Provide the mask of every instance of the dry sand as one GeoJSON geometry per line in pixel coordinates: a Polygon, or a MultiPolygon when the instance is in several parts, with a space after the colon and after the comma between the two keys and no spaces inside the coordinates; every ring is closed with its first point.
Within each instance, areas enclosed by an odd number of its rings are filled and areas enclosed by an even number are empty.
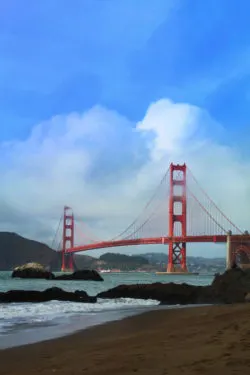
{"type": "Polygon", "coordinates": [[[160,375],[167,374],[171,375],[200,374],[222,375],[239,374],[246,375],[250,374],[250,305],[245,305],[186,308],[177,310],[165,310],[149,312],[144,314],[99,326],[62,338],[41,343],[0,351],[0,374],[28,375],[33,374],[57,374],[122,375],[127,374],[160,375]]]}

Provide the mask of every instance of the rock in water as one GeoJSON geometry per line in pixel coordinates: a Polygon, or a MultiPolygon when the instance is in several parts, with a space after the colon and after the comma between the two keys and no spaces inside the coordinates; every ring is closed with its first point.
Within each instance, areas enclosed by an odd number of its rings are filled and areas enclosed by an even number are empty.
{"type": "Polygon", "coordinates": [[[93,303],[97,301],[96,297],[89,296],[86,292],[82,291],[68,292],[56,287],[55,287],[44,290],[46,291],[19,290],[13,290],[6,292],[0,293],[0,303],[5,303],[16,302],[14,303],[23,302],[29,302],[38,303],[45,302],[53,300],[63,301],[93,303]]]}
{"type": "Polygon", "coordinates": [[[38,263],[28,263],[23,265],[15,268],[12,273],[12,278],[30,278],[49,279],[53,279],[55,278],[54,274],[46,270],[45,267],[38,263]]]}
{"type": "Polygon", "coordinates": [[[241,303],[245,302],[245,298],[250,291],[250,269],[243,270],[239,268],[235,268],[226,271],[222,274],[217,274],[214,279],[211,286],[211,290],[215,300],[217,300],[223,303],[241,303]]]}
{"type": "Polygon", "coordinates": [[[99,281],[103,281],[103,279],[97,271],[93,270],[79,270],[71,274],[63,274],[56,277],[55,276],[55,280],[86,280],[99,281]]]}
{"type": "Polygon", "coordinates": [[[205,303],[210,302],[209,295],[206,287],[189,285],[184,283],[185,284],[166,283],[168,284],[158,283],[148,284],[141,284],[121,285],[107,291],[102,292],[97,295],[98,298],[107,298],[111,299],[116,298],[126,298],[147,299],[158,300],[161,304],[174,305],[180,304],[184,305],[189,304],[205,303]]]}
{"type": "Polygon", "coordinates": [[[102,292],[97,295],[98,298],[107,298],[111,299],[116,298],[126,298],[149,299],[157,300],[161,302],[161,304],[174,305],[179,304],[183,305],[188,304],[206,304],[243,303],[250,300],[250,270],[243,270],[239,268],[234,268],[221,275],[216,275],[211,285],[205,286],[197,286],[185,284],[164,283],[120,285],[107,291],[102,292]]]}

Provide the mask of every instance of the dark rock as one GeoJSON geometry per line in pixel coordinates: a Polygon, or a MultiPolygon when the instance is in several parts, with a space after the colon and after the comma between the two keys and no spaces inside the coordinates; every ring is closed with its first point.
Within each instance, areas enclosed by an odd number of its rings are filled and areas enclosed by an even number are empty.
{"type": "Polygon", "coordinates": [[[211,292],[214,298],[219,300],[223,303],[240,303],[245,301],[245,297],[250,291],[250,269],[243,270],[239,268],[235,268],[225,271],[225,274],[217,274],[214,279],[211,286],[211,292]]]}
{"type": "Polygon", "coordinates": [[[63,274],[55,277],[55,280],[86,280],[99,281],[103,281],[103,279],[100,275],[96,270],[79,270],[71,274],[63,274]]]}
{"type": "Polygon", "coordinates": [[[250,300],[250,293],[247,293],[245,297],[245,302],[248,302],[249,304],[250,300]]]}
{"type": "Polygon", "coordinates": [[[199,286],[194,286],[186,284],[178,284],[170,283],[166,284],[160,283],[156,283],[152,284],[146,284],[124,285],[119,286],[104,292],[99,293],[97,297],[100,298],[125,298],[148,299],[157,300],[164,304],[173,305],[180,304],[184,305],[189,304],[204,303],[208,303],[209,299],[209,294],[207,288],[199,286]]]}
{"type": "Polygon", "coordinates": [[[232,269],[234,269],[238,268],[238,266],[236,262],[233,262],[232,267],[232,269]]]}
{"type": "Polygon", "coordinates": [[[55,278],[54,274],[46,270],[45,267],[37,263],[27,263],[27,264],[17,267],[13,270],[12,274],[12,278],[26,278],[53,279],[55,278]]]}
{"type": "MultiPolygon", "coordinates": [[[[125,298],[148,299],[158,300],[162,304],[172,305],[203,304],[240,303],[250,300],[249,294],[250,292],[250,270],[242,270],[239,268],[234,268],[221,275],[217,274],[214,279],[211,285],[207,286],[195,286],[186,284],[162,283],[144,284],[124,285],[120,285],[107,291],[99,293],[97,296],[99,298],[125,298]]],[[[0,302],[43,302],[51,300],[55,300],[79,302],[96,302],[96,297],[90,297],[85,291],[66,292],[59,288],[50,288],[43,292],[33,291],[11,291],[4,293],[0,293],[0,302]]],[[[61,280],[86,280],[86,274],[93,276],[99,281],[100,275],[95,271],[79,271],[71,275],[63,275],[55,278],[61,280]]]]}
{"type": "Polygon", "coordinates": [[[32,302],[34,303],[45,302],[53,300],[63,301],[93,303],[97,301],[96,297],[89,296],[86,292],[82,291],[72,292],[68,292],[56,287],[48,289],[44,291],[20,290],[12,290],[4,293],[0,293],[0,303],[21,302],[32,302]]]}
{"type": "Polygon", "coordinates": [[[190,304],[210,304],[233,303],[242,303],[246,301],[246,297],[250,291],[250,270],[242,270],[238,268],[234,268],[221,275],[216,275],[211,285],[209,286],[196,286],[185,284],[164,283],[144,284],[121,285],[104,292],[99,293],[96,297],[103,298],[125,298],[148,299],[158,300],[161,304],[174,305],[179,304],[183,305],[190,304]]]}

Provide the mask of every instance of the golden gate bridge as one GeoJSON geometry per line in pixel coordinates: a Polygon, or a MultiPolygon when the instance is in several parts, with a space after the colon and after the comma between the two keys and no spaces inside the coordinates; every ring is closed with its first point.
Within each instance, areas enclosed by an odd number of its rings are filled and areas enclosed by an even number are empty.
{"type": "Polygon", "coordinates": [[[109,240],[89,240],[83,244],[75,244],[75,238],[76,222],[72,208],[65,206],[62,218],[62,241],[60,247],[62,258],[61,271],[74,271],[73,255],[79,252],[125,246],[148,245],[168,245],[168,258],[167,273],[188,273],[186,258],[187,243],[227,243],[227,268],[231,268],[239,255],[244,259],[242,263],[248,263],[250,255],[250,235],[237,227],[219,208],[202,188],[187,166],[171,163],[167,171],[153,195],[139,216],[123,231],[115,237],[109,240]]]}

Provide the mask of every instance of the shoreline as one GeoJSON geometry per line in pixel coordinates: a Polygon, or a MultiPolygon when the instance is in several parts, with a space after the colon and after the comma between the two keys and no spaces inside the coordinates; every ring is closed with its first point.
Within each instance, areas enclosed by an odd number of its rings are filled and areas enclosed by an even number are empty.
{"type": "Polygon", "coordinates": [[[29,325],[25,328],[17,328],[12,331],[0,334],[0,352],[3,350],[40,343],[69,336],[76,333],[108,323],[111,323],[115,321],[119,321],[131,316],[135,316],[147,312],[162,308],[169,308],[166,306],[154,305],[147,307],[145,305],[140,307],[132,308],[121,310],[112,310],[104,312],[103,311],[95,313],[76,314],[71,316],[66,319],[61,318],[55,324],[55,319],[41,324],[37,324],[29,325]]]}
{"type": "Polygon", "coordinates": [[[205,307],[210,305],[159,305],[142,306],[133,308],[129,308],[121,310],[112,310],[104,312],[93,313],[81,315],[72,315],[66,319],[60,318],[56,324],[55,319],[37,325],[37,323],[26,325],[25,329],[22,324],[20,329],[19,327],[6,332],[0,335],[0,351],[44,342],[58,339],[72,335],[79,332],[83,332],[88,329],[93,328],[117,321],[120,321],[127,318],[155,311],[187,309],[201,307],[205,307]]]}
{"type": "Polygon", "coordinates": [[[0,350],[1,371],[6,375],[19,374],[19,375],[40,373],[46,375],[55,372],[66,375],[70,373],[94,375],[127,374],[133,373],[142,374],[195,374],[199,373],[211,375],[217,373],[230,375],[237,371],[248,374],[250,363],[249,355],[250,345],[248,336],[250,331],[249,312],[250,306],[246,304],[231,305],[183,307],[175,309],[160,309],[153,311],[149,311],[130,317],[87,328],[63,337],[28,345],[0,350]]]}

